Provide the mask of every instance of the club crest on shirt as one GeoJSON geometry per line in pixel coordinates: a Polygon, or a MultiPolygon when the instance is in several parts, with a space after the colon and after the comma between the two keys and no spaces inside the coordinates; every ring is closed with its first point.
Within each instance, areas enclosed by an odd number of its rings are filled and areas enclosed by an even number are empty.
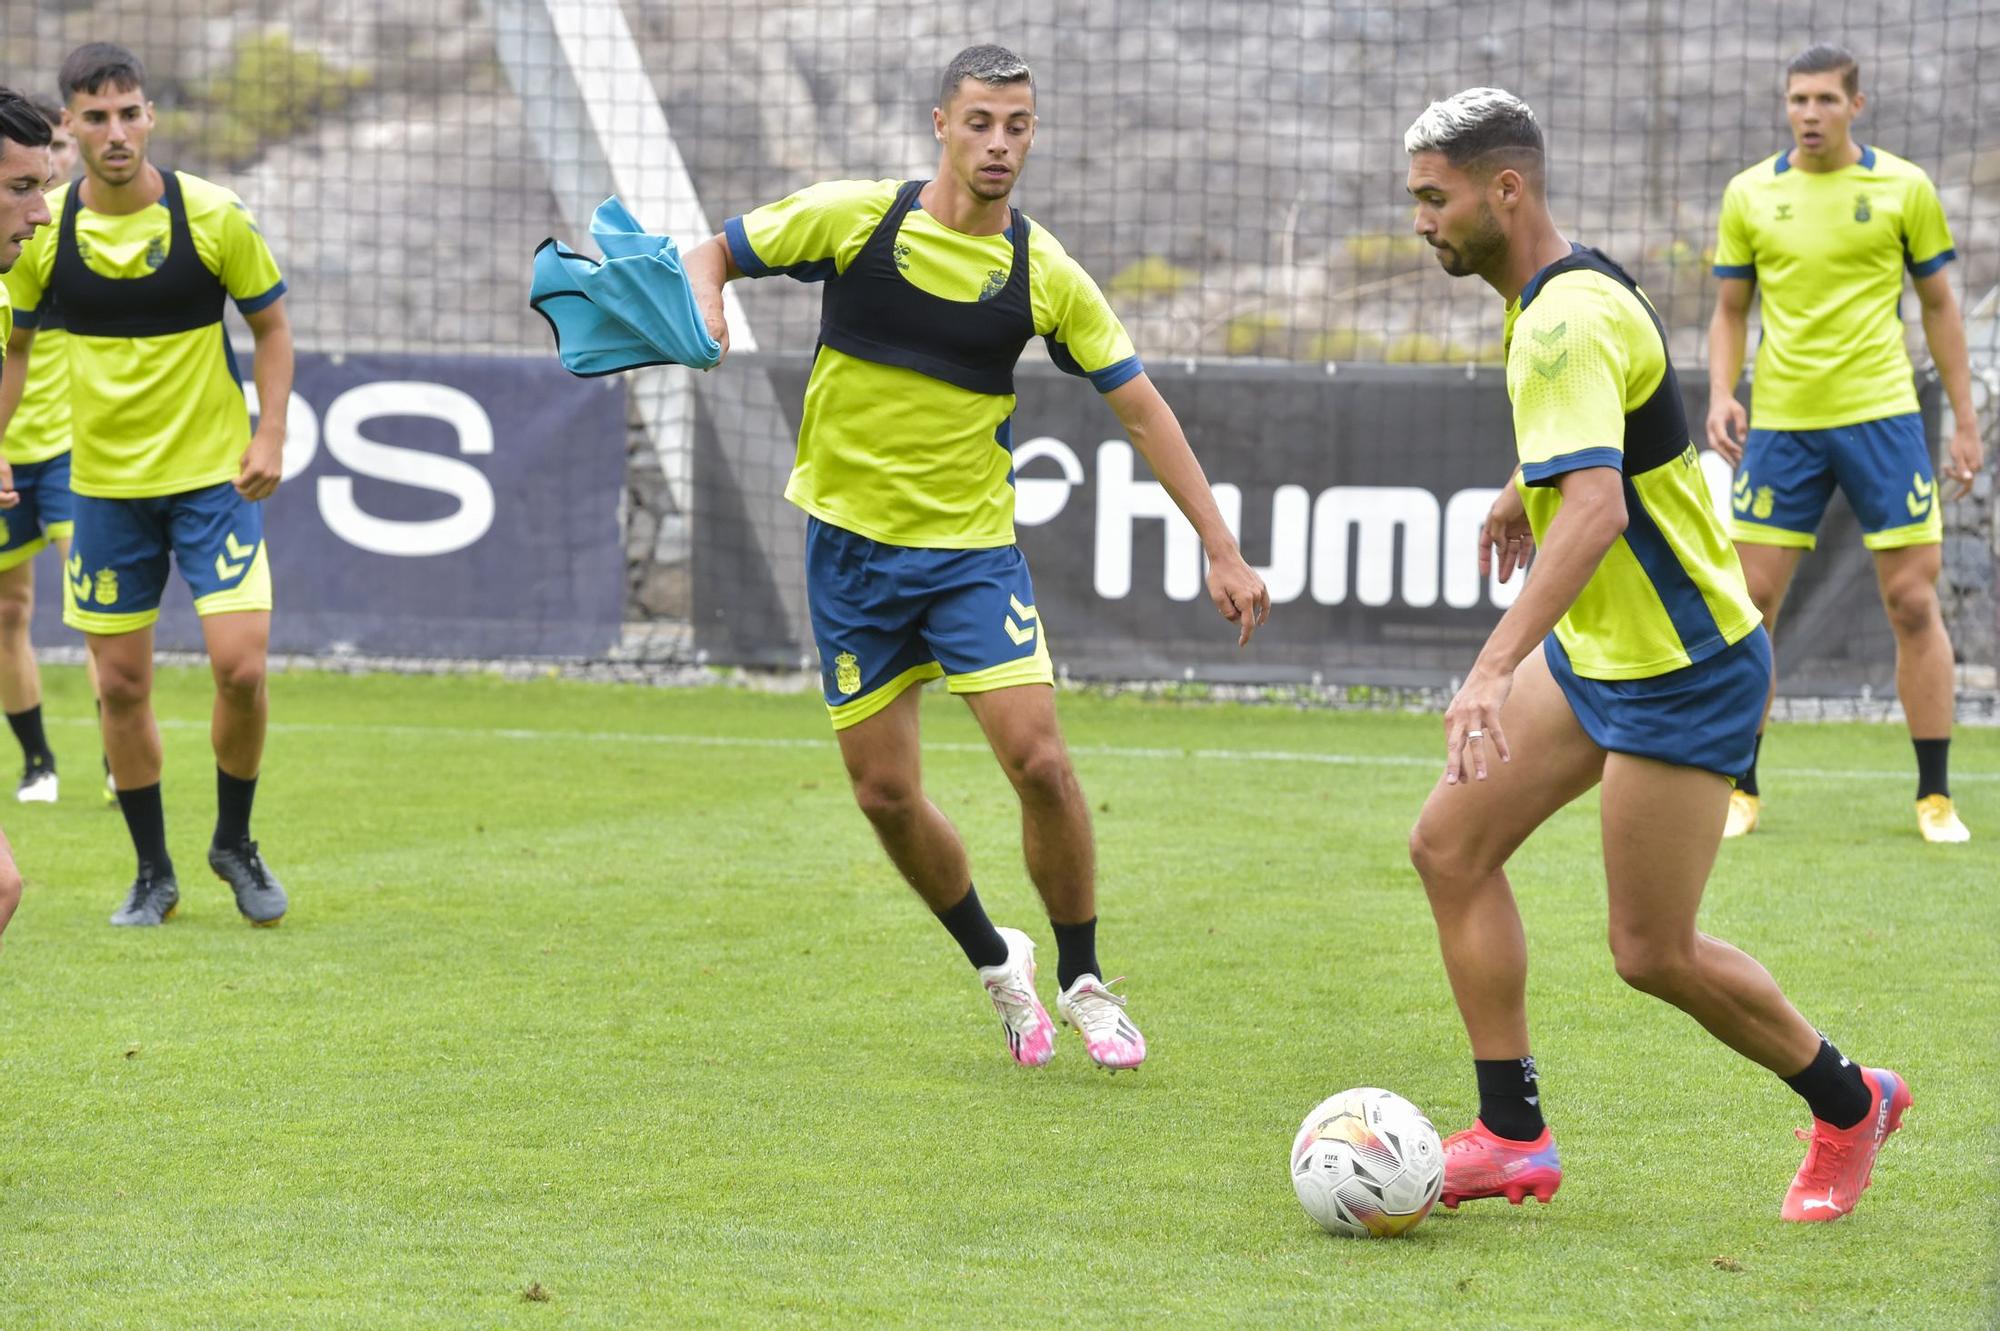
{"type": "Polygon", "coordinates": [[[862,680],[857,657],[849,652],[841,652],[835,659],[835,684],[837,691],[844,695],[851,695],[860,691],[862,680]]]}
{"type": "Polygon", "coordinates": [[[1857,195],[1853,215],[1853,220],[1858,223],[1864,223],[1870,220],[1872,215],[1868,196],[1864,193],[1857,195]]]}
{"type": "Polygon", "coordinates": [[[982,302],[990,299],[1000,293],[1006,286],[1008,274],[1003,270],[990,270],[986,277],[985,283],[980,292],[977,299],[982,302]]]}
{"type": "Polygon", "coordinates": [[[149,241],[144,256],[144,261],[149,270],[157,270],[162,267],[166,259],[165,237],[155,236],[149,241]]]}
{"type": "Polygon", "coordinates": [[[1781,221],[1790,220],[1791,214],[1791,203],[1779,203],[1776,207],[1775,219],[1781,221]]]}

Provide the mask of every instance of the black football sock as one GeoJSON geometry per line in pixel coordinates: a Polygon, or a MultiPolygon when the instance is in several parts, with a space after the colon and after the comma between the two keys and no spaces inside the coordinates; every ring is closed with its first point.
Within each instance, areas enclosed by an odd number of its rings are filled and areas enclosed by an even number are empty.
{"type": "Polygon", "coordinates": [[[1737,789],[1751,796],[1756,796],[1760,794],[1757,775],[1757,763],[1761,753],[1762,731],[1756,736],[1752,760],[1748,770],[1737,780],[1737,789]]]}
{"type": "Polygon", "coordinates": [[[1810,1064],[1797,1074],[1781,1079],[1804,1099],[1815,1117],[1839,1129],[1851,1128],[1866,1116],[1873,1097],[1860,1068],[1841,1055],[1823,1036],[1818,1053],[1810,1064]]]}
{"type": "Polygon", "coordinates": [[[258,778],[241,779],[235,777],[217,767],[218,814],[213,837],[213,846],[228,849],[237,848],[249,839],[249,824],[258,778]]]}
{"type": "Polygon", "coordinates": [[[174,869],[166,847],[163,810],[160,784],[156,782],[150,786],[118,792],[119,804],[132,839],[142,876],[150,869],[158,877],[174,877],[174,869]]]}
{"type": "Polygon", "coordinates": [[[7,714],[7,720],[23,751],[26,768],[30,771],[55,770],[55,761],[46,741],[40,704],[20,712],[7,714]]]}
{"type": "Polygon", "coordinates": [[[961,947],[969,961],[977,968],[996,966],[1006,962],[1008,953],[1007,945],[987,916],[979,900],[975,887],[969,885],[966,894],[959,902],[947,910],[936,913],[938,919],[961,947]]]}
{"type": "Polygon", "coordinates": [[[1545,1124],[1539,1102],[1539,1083],[1534,1057],[1474,1061],[1480,1101],[1479,1119],[1496,1136],[1516,1141],[1533,1141],[1543,1132],[1545,1124]]]}
{"type": "Polygon", "coordinates": [[[1913,739],[1919,771],[1917,799],[1921,800],[1931,795],[1949,796],[1947,775],[1950,738],[1936,739],[1913,739]]]}
{"type": "Polygon", "coordinates": [[[1090,920],[1076,924],[1051,923],[1058,947],[1058,973],[1059,987],[1066,992],[1081,975],[1088,974],[1102,978],[1095,951],[1094,934],[1097,921],[1094,915],[1090,920]]]}

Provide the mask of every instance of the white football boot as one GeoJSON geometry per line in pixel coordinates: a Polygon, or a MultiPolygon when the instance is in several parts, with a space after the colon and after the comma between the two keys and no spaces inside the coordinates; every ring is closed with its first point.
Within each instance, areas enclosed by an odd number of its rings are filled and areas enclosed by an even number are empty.
{"type": "Polygon", "coordinates": [[[1058,1010],[1064,1022],[1078,1030],[1093,1061],[1109,1071],[1136,1069],[1146,1057],[1145,1039],[1125,1011],[1126,997],[1111,992],[1110,986],[1122,982],[1123,976],[1106,984],[1095,975],[1084,974],[1059,995],[1058,1010]]]}
{"type": "Polygon", "coordinates": [[[1008,945],[1007,961],[995,966],[978,968],[977,973],[1000,1018],[1012,1058],[1025,1067],[1039,1067],[1048,1063],[1054,1052],[1055,1027],[1035,991],[1036,968],[1033,941],[1019,929],[1001,927],[996,930],[1008,945]]]}

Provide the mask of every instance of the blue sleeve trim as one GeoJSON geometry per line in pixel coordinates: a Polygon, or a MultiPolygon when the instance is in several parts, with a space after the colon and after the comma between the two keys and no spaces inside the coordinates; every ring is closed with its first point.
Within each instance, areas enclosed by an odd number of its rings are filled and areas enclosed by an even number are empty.
{"type": "Polygon", "coordinates": [[[254,314],[268,307],[287,293],[287,284],[281,279],[273,288],[258,296],[246,299],[240,299],[235,302],[238,309],[244,315],[254,314]]]}
{"type": "Polygon", "coordinates": [[[1580,470],[1597,467],[1609,467],[1622,473],[1623,455],[1621,448],[1599,446],[1579,450],[1539,462],[1522,464],[1523,481],[1532,485],[1550,485],[1561,475],[1580,470]]]}
{"type": "Polygon", "coordinates": [[[1955,249],[1949,248],[1932,257],[1920,262],[1910,261],[1906,254],[1906,266],[1913,277],[1920,278],[1929,276],[1937,272],[1946,264],[1957,259],[1955,249]]]}
{"type": "Polygon", "coordinates": [[[1139,357],[1135,354],[1100,370],[1089,372],[1086,376],[1100,394],[1110,393],[1144,373],[1144,368],[1139,357]]]}
{"type": "MultiPolygon", "coordinates": [[[[38,327],[40,319],[38,310],[23,309],[18,307],[13,310],[13,323],[15,327],[33,330],[38,327]]],[[[4,347],[0,347],[0,351],[4,351],[4,347]]]]}
{"type": "Polygon", "coordinates": [[[772,271],[756,254],[747,237],[747,233],[740,216],[727,219],[724,226],[724,232],[732,260],[737,268],[748,277],[759,278],[771,275],[772,271]]]}
{"type": "Polygon", "coordinates": [[[1729,265],[1715,264],[1712,269],[1713,274],[1719,278],[1734,279],[1755,279],[1756,273],[1756,268],[1754,264],[1742,265],[1729,265]]]}

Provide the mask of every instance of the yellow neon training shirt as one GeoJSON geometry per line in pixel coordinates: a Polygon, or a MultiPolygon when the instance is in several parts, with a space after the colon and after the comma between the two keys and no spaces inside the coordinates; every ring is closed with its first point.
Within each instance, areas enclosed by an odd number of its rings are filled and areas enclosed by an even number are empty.
{"type": "MultiPolygon", "coordinates": [[[[68,335],[73,450],[72,487],[78,494],[107,498],[150,497],[198,489],[234,479],[251,436],[247,408],[224,327],[220,324],[149,338],[68,335]]],[[[197,256],[245,314],[263,309],[285,294],[283,278],[253,217],[233,191],[181,171],[177,175],[197,256]]],[[[165,205],[157,203],[132,214],[110,216],[80,207],[75,224],[78,246],[85,265],[100,277],[143,278],[165,261],[171,242],[171,220],[165,205]]],[[[47,195],[55,222],[38,230],[5,280],[27,328],[51,280],[66,185],[47,195]]],[[[38,338],[28,365],[32,378],[40,351],[38,338]]]]}
{"type": "Polygon", "coordinates": [[[1727,533],[1713,507],[1694,445],[1635,476],[1626,471],[1626,416],[1646,404],[1667,377],[1665,346],[1639,297],[1605,273],[1572,269],[1532,281],[1506,314],[1507,381],[1521,466],[1519,485],[1538,545],[1563,502],[1556,481],[1570,471],[1607,465],[1623,472],[1628,528],[1614,543],[1555,630],[1577,674],[1598,679],[1650,678],[1699,662],[1743,639],[1761,623],[1727,533]]]}
{"type": "Polygon", "coordinates": [[[1756,353],[1751,409],[1753,427],[1807,431],[1848,425],[1918,411],[1899,304],[1905,268],[1916,278],[1930,275],[1957,256],[1933,183],[1919,167],[1880,149],[1864,146],[1855,165],[1819,174],[1792,167],[1785,152],[1735,176],[1724,193],[1714,264],[1716,276],[1755,280],[1761,304],[1762,335],[1756,353]]]}
{"type": "MultiPolygon", "coordinates": [[[[974,392],[909,369],[867,361],[822,346],[808,382],[795,462],[785,497],[822,521],[886,544],[951,549],[1003,547],[1015,543],[1010,421],[1016,398],[974,392]]],[[[826,181],[725,223],[725,233],[736,268],[753,277],[783,274],[807,282],[823,281],[845,271],[893,204],[902,181],[826,181]]],[[[1056,364],[1108,393],[1142,372],[1131,342],[1095,283],[1046,229],[1031,222],[1028,237],[1029,288],[1035,334],[1046,338],[1056,364]]],[[[970,236],[945,227],[919,208],[911,209],[896,236],[895,260],[909,283],[940,298],[972,303],[996,292],[1015,260],[1008,235],[970,236]]]]}

